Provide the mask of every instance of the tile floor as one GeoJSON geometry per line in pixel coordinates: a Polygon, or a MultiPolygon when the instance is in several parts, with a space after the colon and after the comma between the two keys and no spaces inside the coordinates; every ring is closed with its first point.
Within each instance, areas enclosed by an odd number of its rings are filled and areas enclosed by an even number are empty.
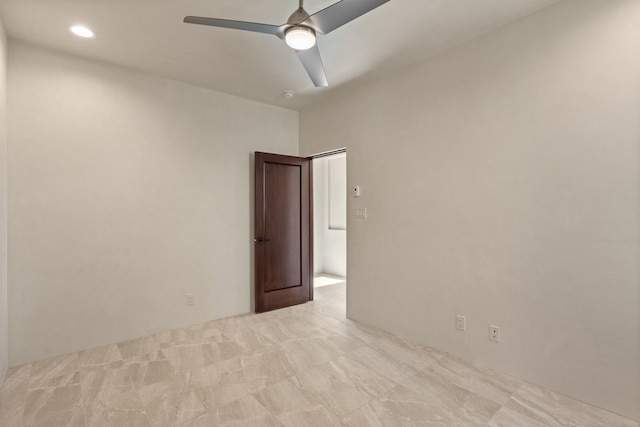
{"type": "Polygon", "coordinates": [[[339,284],[346,282],[346,279],[341,277],[336,276],[327,274],[321,274],[314,277],[314,288],[339,284]]]}
{"type": "Polygon", "coordinates": [[[316,288],[316,302],[265,314],[236,317],[170,331],[137,340],[90,349],[11,368],[0,390],[0,426],[185,426],[510,426],[629,426],[640,427],[638,423],[505,375],[479,368],[426,346],[345,320],[345,288],[345,284],[316,288]]]}

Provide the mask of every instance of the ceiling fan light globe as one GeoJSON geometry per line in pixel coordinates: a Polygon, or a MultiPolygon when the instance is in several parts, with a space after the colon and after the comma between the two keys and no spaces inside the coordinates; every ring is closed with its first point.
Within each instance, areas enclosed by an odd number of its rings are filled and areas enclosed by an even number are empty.
{"type": "Polygon", "coordinates": [[[285,35],[285,40],[288,46],[296,50],[306,50],[314,46],[316,42],[316,38],[315,31],[310,28],[302,26],[295,26],[286,30],[285,35]]]}

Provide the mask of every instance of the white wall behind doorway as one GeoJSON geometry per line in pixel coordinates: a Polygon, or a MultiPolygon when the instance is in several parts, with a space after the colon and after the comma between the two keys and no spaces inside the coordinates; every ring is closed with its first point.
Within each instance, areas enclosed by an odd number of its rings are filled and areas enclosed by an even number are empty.
{"type": "Polygon", "coordinates": [[[329,156],[313,159],[314,203],[314,275],[327,274],[340,277],[346,277],[346,158],[346,153],[341,153],[329,156]]]}

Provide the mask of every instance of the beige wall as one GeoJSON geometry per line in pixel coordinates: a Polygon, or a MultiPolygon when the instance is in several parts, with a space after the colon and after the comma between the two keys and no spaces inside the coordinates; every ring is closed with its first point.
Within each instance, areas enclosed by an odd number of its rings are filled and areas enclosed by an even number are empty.
{"type": "Polygon", "coordinates": [[[9,53],[9,202],[10,364],[15,364],[97,345],[139,337],[152,332],[251,311],[252,294],[252,153],[257,150],[289,154],[298,153],[298,113],[203,89],[154,76],[43,50],[11,39],[9,53]],[[185,305],[187,293],[195,293],[195,306],[185,305]]]}
{"type": "Polygon", "coordinates": [[[0,19],[0,384],[8,366],[8,330],[7,275],[7,155],[6,112],[6,79],[7,57],[7,43],[4,31],[1,16],[0,19]]]}
{"type": "Polygon", "coordinates": [[[300,114],[302,155],[348,145],[348,183],[362,186],[362,198],[349,198],[348,273],[348,316],[415,339],[485,366],[489,366],[640,420],[640,178],[640,2],[636,0],[575,0],[562,3],[492,33],[460,45],[414,67],[388,75],[379,81],[348,87],[333,99],[300,114]],[[502,327],[502,342],[498,345],[487,340],[490,323],[502,327]],[[466,315],[469,329],[462,333],[453,328],[455,314],[466,315]],[[368,207],[367,221],[354,220],[355,208],[368,207]]]}

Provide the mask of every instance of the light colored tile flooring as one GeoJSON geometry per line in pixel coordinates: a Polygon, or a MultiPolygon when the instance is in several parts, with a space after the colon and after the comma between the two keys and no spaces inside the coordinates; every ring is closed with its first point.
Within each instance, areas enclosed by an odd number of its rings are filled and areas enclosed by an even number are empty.
{"type": "Polygon", "coordinates": [[[132,341],[100,347],[11,368],[0,390],[0,426],[14,426],[353,426],[640,426],[638,423],[499,373],[479,368],[426,346],[357,324],[345,318],[345,288],[344,284],[316,289],[316,302],[260,315],[249,315],[209,322],[132,341]]]}
{"type": "Polygon", "coordinates": [[[342,277],[326,274],[324,273],[314,277],[314,288],[339,284],[345,283],[346,279],[342,277]]]}

